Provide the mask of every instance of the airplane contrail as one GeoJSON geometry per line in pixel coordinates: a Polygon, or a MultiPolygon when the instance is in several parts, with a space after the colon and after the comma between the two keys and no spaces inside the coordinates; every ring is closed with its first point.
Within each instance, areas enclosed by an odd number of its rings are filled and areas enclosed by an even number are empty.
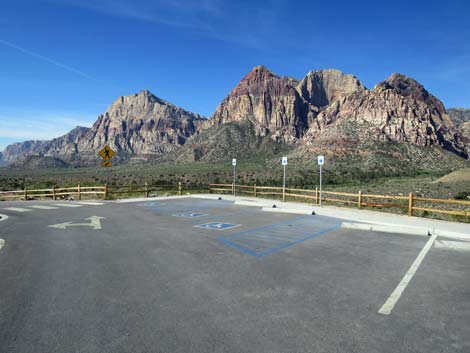
{"type": "Polygon", "coordinates": [[[34,52],[14,44],[5,40],[0,39],[0,44],[4,45],[17,50],[25,54],[38,59],[42,60],[51,64],[58,67],[73,73],[83,77],[95,81],[99,81],[91,76],[79,70],[55,60],[34,52]]]}

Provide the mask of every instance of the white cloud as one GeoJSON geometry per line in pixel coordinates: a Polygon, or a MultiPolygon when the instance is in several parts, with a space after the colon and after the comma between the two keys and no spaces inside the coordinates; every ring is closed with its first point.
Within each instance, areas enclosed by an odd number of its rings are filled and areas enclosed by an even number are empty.
{"type": "MultiPolygon", "coordinates": [[[[95,120],[72,114],[52,112],[44,112],[34,113],[24,112],[26,113],[4,114],[0,114],[0,139],[20,142],[28,140],[47,140],[61,136],[65,134],[77,126],[83,126],[90,127],[95,120]]],[[[1,151],[5,146],[0,146],[1,151]]]]}

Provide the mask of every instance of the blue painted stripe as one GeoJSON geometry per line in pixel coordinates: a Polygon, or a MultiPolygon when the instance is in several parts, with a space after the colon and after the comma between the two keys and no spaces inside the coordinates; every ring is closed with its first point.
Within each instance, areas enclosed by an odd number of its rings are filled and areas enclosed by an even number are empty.
{"type": "Polygon", "coordinates": [[[229,236],[231,237],[240,236],[245,234],[249,234],[255,232],[272,228],[276,227],[280,225],[287,224],[304,218],[308,216],[300,216],[302,217],[298,217],[279,222],[261,227],[245,231],[231,235],[229,236]]]}
{"type": "MultiPolygon", "coordinates": [[[[258,232],[259,231],[281,226],[287,223],[306,218],[303,216],[298,218],[292,219],[274,224],[254,229],[231,235],[224,237],[220,237],[219,240],[229,245],[246,254],[260,258],[285,249],[305,241],[322,235],[340,228],[340,224],[338,222],[332,227],[313,233],[309,233],[305,235],[307,233],[302,232],[300,237],[289,238],[283,245],[277,246],[277,244],[271,244],[272,246],[263,246],[266,240],[269,245],[269,239],[266,234],[263,234],[264,239],[255,239],[262,234],[255,235],[251,233],[258,232]],[[240,245],[240,243],[248,243],[247,245],[251,244],[251,248],[260,249],[257,251],[240,245]],[[253,235],[253,238],[246,238],[243,236],[248,234],[253,235]],[[263,249],[267,247],[267,251],[263,249]],[[260,244],[257,246],[254,244],[260,244]]],[[[275,243],[279,241],[277,239],[271,243],[275,243]]]]}

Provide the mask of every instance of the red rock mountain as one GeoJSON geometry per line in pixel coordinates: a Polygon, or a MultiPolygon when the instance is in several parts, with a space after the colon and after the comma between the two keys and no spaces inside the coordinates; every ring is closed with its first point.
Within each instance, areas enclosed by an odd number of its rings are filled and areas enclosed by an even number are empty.
{"type": "Polygon", "coordinates": [[[188,138],[195,133],[199,124],[203,123],[206,119],[197,114],[189,112],[155,96],[146,89],[136,94],[118,98],[111,105],[104,114],[99,116],[91,128],[78,127],[62,137],[49,141],[30,141],[9,145],[3,153],[3,159],[10,162],[31,154],[49,157],[58,157],[68,162],[76,162],[80,164],[96,164],[99,160],[96,153],[105,145],[109,145],[118,152],[118,159],[129,159],[137,156],[141,157],[156,158],[173,151],[179,146],[183,145],[188,138]]]}
{"type": "Polygon", "coordinates": [[[394,74],[371,90],[358,91],[335,102],[320,112],[306,134],[303,142],[307,144],[312,143],[318,138],[328,136],[337,138],[342,126],[353,122],[362,126],[362,130],[357,131],[359,138],[381,141],[407,142],[424,147],[439,146],[456,153],[467,159],[469,155],[468,142],[454,127],[441,101],[425,90],[423,86],[411,78],[398,74],[394,74]]]}
{"type": "Polygon", "coordinates": [[[262,136],[271,135],[272,138],[286,142],[292,142],[301,137],[308,125],[308,119],[314,117],[314,109],[300,95],[296,88],[298,81],[289,77],[279,77],[263,66],[257,66],[243,78],[240,82],[220,104],[212,117],[212,123],[218,125],[230,122],[250,121],[256,129],[256,133],[262,136]]]}
{"type": "Polygon", "coordinates": [[[324,149],[336,150],[342,145],[351,147],[351,153],[369,143],[409,144],[422,148],[441,148],[464,158],[469,158],[470,139],[457,130],[447,114],[443,104],[414,79],[395,73],[369,91],[355,76],[335,70],[311,71],[300,81],[290,77],[278,76],[263,66],[257,66],[242,79],[220,104],[209,120],[171,104],[146,91],[116,99],[104,114],[100,116],[91,128],[78,127],[62,137],[49,141],[29,141],[10,145],[3,152],[3,161],[12,162],[31,155],[59,158],[72,165],[94,165],[99,162],[96,152],[106,144],[117,150],[119,159],[127,161],[135,157],[139,158],[175,160],[214,160],[223,159],[237,151],[250,154],[265,153],[267,149],[282,151],[277,146],[285,146],[298,149],[298,153],[302,158],[311,156],[308,148],[322,145],[324,149]]]}

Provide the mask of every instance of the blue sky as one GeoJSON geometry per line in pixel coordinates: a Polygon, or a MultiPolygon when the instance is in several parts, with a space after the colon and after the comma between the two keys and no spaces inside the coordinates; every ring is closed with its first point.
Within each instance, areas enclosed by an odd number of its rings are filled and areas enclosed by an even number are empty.
{"type": "Polygon", "coordinates": [[[333,67],[355,75],[370,88],[394,72],[404,73],[418,80],[448,107],[470,107],[470,6],[467,1],[296,1],[278,0],[256,1],[200,0],[29,0],[4,1],[0,13],[0,151],[11,142],[32,139],[46,139],[61,135],[77,125],[90,126],[115,98],[148,89],[158,96],[191,111],[210,116],[220,101],[253,66],[264,64],[278,74],[301,78],[310,70],[333,67]]]}

